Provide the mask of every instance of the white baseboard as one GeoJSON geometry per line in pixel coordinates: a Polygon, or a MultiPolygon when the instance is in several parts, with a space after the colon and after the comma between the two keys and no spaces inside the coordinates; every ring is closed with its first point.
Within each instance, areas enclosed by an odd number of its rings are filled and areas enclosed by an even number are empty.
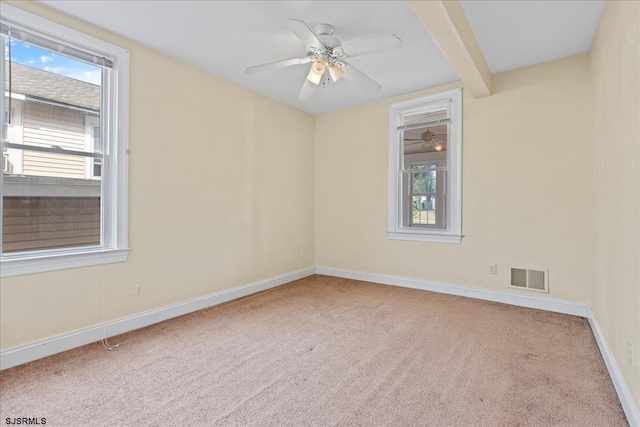
{"type": "Polygon", "coordinates": [[[631,427],[640,427],[640,412],[635,404],[634,400],[628,387],[617,364],[609,346],[595,317],[590,309],[590,315],[588,319],[595,338],[616,391],[628,421],[631,427]]]}
{"type": "Polygon", "coordinates": [[[166,320],[216,305],[288,283],[315,274],[314,266],[299,270],[197,298],[96,325],[29,344],[16,347],[0,352],[0,370],[5,369],[88,344],[99,341],[104,338],[120,334],[147,326],[166,320]]]}
{"type": "Polygon", "coordinates": [[[585,303],[578,303],[531,296],[526,296],[509,293],[437,283],[394,276],[375,274],[329,267],[317,266],[315,273],[325,275],[382,284],[430,291],[473,298],[560,313],[578,316],[587,318],[626,416],[631,427],[640,427],[640,414],[629,389],[624,379],[589,305],[585,303]]]}
{"type": "Polygon", "coordinates": [[[525,296],[512,293],[503,292],[438,283],[415,279],[411,279],[395,276],[375,274],[329,267],[317,266],[316,273],[325,275],[409,288],[461,296],[525,307],[584,317],[588,317],[590,312],[588,304],[584,303],[578,303],[532,296],[525,296]]]}

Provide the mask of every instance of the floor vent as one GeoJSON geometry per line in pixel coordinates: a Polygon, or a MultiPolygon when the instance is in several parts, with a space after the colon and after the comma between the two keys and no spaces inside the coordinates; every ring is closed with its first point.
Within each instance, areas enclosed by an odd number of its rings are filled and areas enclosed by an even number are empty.
{"type": "Polygon", "coordinates": [[[548,293],[548,271],[510,267],[510,286],[516,288],[531,290],[548,293]]]}

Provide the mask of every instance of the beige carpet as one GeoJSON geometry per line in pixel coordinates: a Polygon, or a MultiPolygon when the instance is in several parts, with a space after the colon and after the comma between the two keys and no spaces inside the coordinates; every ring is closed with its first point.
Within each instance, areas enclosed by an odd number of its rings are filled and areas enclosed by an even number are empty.
{"type": "Polygon", "coordinates": [[[0,372],[0,422],[16,417],[46,417],[47,426],[137,426],[220,425],[243,426],[407,426],[430,425],[484,426],[549,425],[600,426],[627,425],[586,319],[440,294],[315,275],[284,286],[117,337],[120,347],[109,353],[98,343],[0,372]]]}

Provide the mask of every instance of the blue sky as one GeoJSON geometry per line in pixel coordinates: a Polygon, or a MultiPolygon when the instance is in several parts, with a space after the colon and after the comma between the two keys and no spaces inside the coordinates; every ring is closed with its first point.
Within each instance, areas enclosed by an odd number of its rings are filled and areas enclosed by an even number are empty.
{"type": "MultiPolygon", "coordinates": [[[[101,69],[77,60],[23,43],[12,39],[11,46],[11,51],[12,61],[76,79],[95,84],[100,84],[101,76],[101,69]]],[[[8,59],[8,41],[5,47],[5,59],[8,59]]]]}

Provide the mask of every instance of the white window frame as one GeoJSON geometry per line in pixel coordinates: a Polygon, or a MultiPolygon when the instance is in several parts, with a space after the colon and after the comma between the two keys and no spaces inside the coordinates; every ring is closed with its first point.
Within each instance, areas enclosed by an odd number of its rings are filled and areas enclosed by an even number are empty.
{"type": "Polygon", "coordinates": [[[460,244],[462,237],[462,87],[451,90],[390,105],[389,110],[389,183],[388,206],[388,239],[441,243],[460,244]],[[403,225],[403,207],[404,203],[402,183],[400,171],[403,167],[404,160],[402,151],[403,131],[398,129],[403,115],[422,111],[426,111],[449,104],[449,127],[447,147],[447,175],[445,191],[446,206],[445,211],[445,228],[437,229],[432,227],[408,226],[403,225]]]}
{"type": "MultiPolygon", "coordinates": [[[[102,186],[102,206],[101,210],[102,230],[102,241],[99,246],[12,253],[0,256],[0,277],[5,277],[96,265],[126,261],[128,253],[128,197],[129,107],[129,52],[125,49],[3,3],[1,20],[10,23],[18,28],[22,27],[32,33],[80,50],[88,51],[113,60],[113,67],[108,80],[102,83],[108,83],[109,99],[103,101],[101,109],[101,137],[104,149],[103,174],[107,177],[102,186]]],[[[4,81],[5,61],[4,54],[0,56],[0,78],[4,81]]],[[[5,96],[0,96],[0,111],[4,111],[5,96]]],[[[2,193],[2,179],[0,179],[0,197],[2,193]]],[[[2,231],[0,226],[0,246],[2,241],[2,231]]],[[[2,218],[2,204],[0,204],[0,218],[2,218]]],[[[0,134],[0,139],[6,137],[0,134]]]]}

